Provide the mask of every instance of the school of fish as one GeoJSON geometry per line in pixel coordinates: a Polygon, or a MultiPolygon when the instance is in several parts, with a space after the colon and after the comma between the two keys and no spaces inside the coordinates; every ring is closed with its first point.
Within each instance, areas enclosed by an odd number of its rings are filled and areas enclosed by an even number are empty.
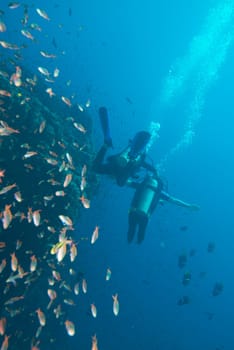
{"type": "MultiPolygon", "coordinates": [[[[83,210],[91,208],[91,198],[96,189],[97,181],[92,182],[93,176],[90,169],[94,153],[91,142],[91,123],[88,112],[91,102],[89,97],[85,103],[75,103],[73,96],[67,97],[66,91],[60,96],[56,89],[56,81],[60,75],[61,68],[56,67],[56,60],[58,54],[54,37],[52,42],[53,46],[49,52],[43,48],[44,35],[40,41],[37,37],[43,34],[43,22],[48,23],[53,22],[53,14],[48,14],[46,9],[36,8],[20,2],[9,2],[6,11],[0,10],[0,39],[1,50],[5,51],[0,64],[0,148],[1,152],[0,167],[0,293],[2,307],[0,314],[0,350],[24,348],[34,350],[57,349],[56,345],[59,340],[59,332],[52,335],[48,324],[52,323],[59,327],[71,337],[76,336],[76,323],[70,317],[71,313],[69,309],[72,305],[75,314],[80,292],[89,293],[87,279],[83,276],[79,278],[78,249],[82,242],[82,237],[74,235],[79,213],[83,210]],[[34,72],[24,66],[23,54],[28,45],[36,45],[39,53],[45,60],[45,65],[38,65],[34,72]],[[16,17],[22,16],[19,29],[21,40],[28,40],[27,46],[22,42],[10,42],[8,34],[7,11],[15,11],[16,17]],[[31,12],[37,15],[39,24],[30,21],[31,12]],[[55,65],[52,72],[47,66],[47,61],[54,61],[55,65]]],[[[99,228],[97,224],[89,236],[84,239],[90,242],[90,247],[95,244],[99,238],[99,228]]],[[[113,303],[113,312],[116,317],[119,312],[118,293],[112,295],[113,303]]],[[[98,319],[97,305],[93,301],[90,305],[90,311],[93,318],[98,319]]],[[[91,350],[98,350],[98,341],[95,333],[91,338],[91,350]]],[[[109,281],[111,277],[111,270],[109,266],[104,274],[103,280],[109,281]]],[[[72,83],[68,79],[67,87],[72,83]]]]}

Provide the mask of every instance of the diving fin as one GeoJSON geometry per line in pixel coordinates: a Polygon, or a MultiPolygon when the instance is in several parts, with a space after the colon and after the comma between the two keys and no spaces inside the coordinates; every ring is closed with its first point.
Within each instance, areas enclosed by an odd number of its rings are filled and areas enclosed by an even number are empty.
{"type": "Polygon", "coordinates": [[[130,146],[130,150],[128,153],[128,154],[131,159],[135,159],[139,154],[143,152],[146,146],[149,141],[151,136],[149,132],[145,131],[141,131],[136,134],[131,142],[130,146]]]}
{"type": "Polygon", "coordinates": [[[113,148],[112,140],[110,135],[109,120],[108,116],[108,112],[106,108],[107,107],[100,107],[99,110],[99,116],[103,133],[104,137],[104,142],[108,147],[112,147],[113,148]]]}

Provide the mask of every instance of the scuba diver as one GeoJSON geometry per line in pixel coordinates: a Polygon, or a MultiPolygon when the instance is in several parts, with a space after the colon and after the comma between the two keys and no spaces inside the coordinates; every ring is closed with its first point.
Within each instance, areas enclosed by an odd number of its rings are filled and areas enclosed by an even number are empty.
{"type": "Polygon", "coordinates": [[[133,198],[131,204],[128,217],[128,233],[127,235],[129,244],[132,242],[138,227],[137,239],[137,243],[141,244],[144,239],[145,235],[145,231],[149,220],[158,203],[165,200],[166,201],[193,210],[197,210],[200,208],[196,205],[190,204],[171,196],[167,192],[163,191],[163,183],[161,179],[157,176],[151,176],[147,175],[141,183],[133,182],[132,181],[131,186],[136,188],[136,190],[133,198]]]}
{"type": "Polygon", "coordinates": [[[138,178],[137,173],[141,167],[146,169],[152,172],[156,176],[157,174],[156,169],[150,164],[145,161],[146,155],[145,148],[150,139],[151,135],[146,131],[142,131],[138,132],[130,142],[128,146],[121,152],[117,154],[108,157],[106,163],[104,160],[108,148],[113,148],[112,140],[110,136],[110,130],[109,126],[108,113],[106,107],[99,107],[99,116],[104,136],[104,144],[99,151],[96,156],[93,163],[93,169],[96,173],[109,175],[115,178],[118,185],[121,186],[128,184],[131,178],[138,178]]]}

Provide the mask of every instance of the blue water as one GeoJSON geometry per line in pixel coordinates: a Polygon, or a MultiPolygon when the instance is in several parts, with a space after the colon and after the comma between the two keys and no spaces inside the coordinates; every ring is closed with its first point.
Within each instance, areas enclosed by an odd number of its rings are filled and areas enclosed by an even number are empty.
{"type": "Polygon", "coordinates": [[[234,315],[232,310],[234,287],[232,274],[233,246],[233,216],[231,199],[234,195],[233,184],[233,134],[234,126],[232,118],[233,81],[233,13],[227,14],[234,6],[234,1],[199,1],[192,3],[185,1],[126,1],[88,0],[83,2],[70,1],[29,3],[29,21],[38,23],[44,30],[40,33],[33,32],[38,42],[31,43],[19,33],[22,7],[11,11],[5,6],[0,7],[6,12],[3,19],[9,30],[1,35],[2,40],[29,44],[23,53],[23,64],[37,74],[37,66],[60,69],[60,75],[56,84],[56,92],[68,97],[75,93],[75,102],[82,104],[91,99],[90,113],[94,124],[93,140],[96,151],[102,144],[102,136],[97,114],[98,107],[104,105],[108,108],[115,153],[124,148],[130,138],[140,129],[148,129],[151,121],[161,123],[159,136],[149,151],[150,158],[161,167],[161,174],[168,182],[168,192],[178,198],[200,205],[200,212],[194,212],[166,203],[155,212],[148,226],[145,241],[140,245],[127,243],[127,214],[133,191],[127,188],[120,188],[107,177],[101,178],[100,191],[91,203],[91,208],[84,212],[76,231],[77,238],[83,235],[90,235],[96,225],[100,226],[100,237],[93,247],[86,241],[79,243],[79,258],[76,263],[78,269],[84,270],[88,284],[88,293],[79,295],[78,306],[72,309],[70,316],[76,325],[77,333],[75,337],[64,341],[69,349],[91,349],[91,335],[97,334],[99,349],[116,349],[191,350],[203,349],[210,350],[233,349],[234,343],[233,327],[234,315]],[[175,97],[162,100],[162,94],[171,87],[166,82],[171,73],[175,79],[189,71],[190,63],[192,68],[181,89],[175,89],[175,97]],[[116,292],[119,296],[120,312],[116,318],[112,311],[112,297],[116,292]],[[51,21],[47,22],[36,14],[35,9],[38,5],[49,14],[51,21]],[[215,282],[223,282],[223,293],[215,297],[211,294],[215,282]],[[57,54],[56,60],[47,60],[39,55],[40,49],[57,54]],[[185,268],[178,268],[178,257],[185,253],[188,258],[185,268]],[[187,271],[191,272],[192,277],[189,286],[182,285],[183,274],[187,271]],[[98,307],[98,317],[93,319],[89,311],[92,302],[98,307]],[[194,132],[191,142],[181,142],[187,130],[194,132]],[[184,296],[189,296],[190,304],[180,306],[177,301],[184,296]],[[111,267],[112,275],[110,282],[104,281],[107,267],[111,267]],[[209,242],[215,242],[215,250],[211,254],[206,250],[209,242]],[[201,56],[194,64],[194,58],[203,44],[201,56]],[[199,94],[198,109],[194,112],[194,100],[199,94]],[[201,38],[199,46],[193,45],[195,35],[201,38]],[[220,20],[224,27],[218,32],[214,31],[220,20]],[[208,39],[213,38],[212,49],[208,50],[208,39]],[[217,17],[211,15],[212,9],[219,9],[217,17]],[[223,18],[219,17],[220,10],[225,7],[223,18]],[[192,248],[196,251],[194,256],[188,256],[192,248]],[[67,87],[66,82],[71,79],[71,85],[67,87]],[[57,48],[51,43],[54,37],[57,48]],[[187,227],[186,231],[181,230],[182,225],[187,227]],[[217,58],[222,52],[222,59],[217,58]]]}

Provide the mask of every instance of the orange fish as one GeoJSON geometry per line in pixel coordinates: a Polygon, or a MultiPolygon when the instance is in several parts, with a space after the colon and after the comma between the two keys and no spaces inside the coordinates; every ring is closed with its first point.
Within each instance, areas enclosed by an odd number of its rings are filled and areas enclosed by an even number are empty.
{"type": "Polygon", "coordinates": [[[0,32],[5,32],[6,30],[6,26],[1,20],[0,22],[0,32]]]}
{"type": "Polygon", "coordinates": [[[55,94],[52,89],[53,88],[47,88],[46,90],[46,94],[47,92],[48,94],[50,97],[50,98],[54,96],[55,96],[55,94]]]}
{"type": "Polygon", "coordinates": [[[38,314],[38,319],[41,326],[45,326],[46,324],[46,319],[45,315],[41,310],[40,308],[36,310],[37,316],[38,314]]]}
{"type": "Polygon", "coordinates": [[[6,259],[3,259],[0,264],[0,273],[2,273],[2,272],[6,266],[6,259]]]}
{"type": "Polygon", "coordinates": [[[67,174],[64,181],[63,186],[63,187],[67,187],[70,183],[72,179],[72,174],[67,174]]]}
{"type": "Polygon", "coordinates": [[[70,260],[72,263],[75,259],[77,255],[77,251],[76,244],[72,242],[70,246],[70,260]]]}
{"type": "Polygon", "coordinates": [[[8,340],[10,336],[5,335],[3,342],[1,346],[1,350],[7,350],[9,345],[9,344],[8,340]]]}
{"type": "Polygon", "coordinates": [[[81,200],[83,207],[87,209],[90,208],[90,200],[84,197],[84,195],[82,195],[79,199],[81,200]]]}
{"type": "Polygon", "coordinates": [[[41,225],[40,224],[40,211],[42,210],[35,210],[34,212],[33,210],[32,216],[34,225],[37,226],[41,225]]]}
{"type": "Polygon", "coordinates": [[[13,216],[10,209],[11,207],[11,205],[5,205],[5,209],[3,213],[3,218],[2,220],[3,224],[3,228],[6,229],[7,229],[11,222],[13,218],[13,216]]]}
{"type": "Polygon", "coordinates": [[[0,334],[3,336],[5,332],[6,326],[6,318],[4,317],[0,319],[0,334]]]}
{"type": "Polygon", "coordinates": [[[66,320],[65,323],[66,330],[68,335],[70,336],[74,336],[75,334],[75,328],[74,323],[68,320],[66,320]]]}
{"type": "Polygon", "coordinates": [[[0,90],[0,95],[3,96],[7,97],[11,97],[11,93],[5,90],[0,90]]]}
{"type": "Polygon", "coordinates": [[[98,345],[97,347],[98,341],[97,340],[96,333],[93,337],[92,335],[92,349],[90,350],[98,350],[98,345]]]}
{"type": "Polygon", "coordinates": [[[96,307],[92,302],[91,307],[91,312],[93,317],[96,318],[97,316],[97,311],[96,307]]]}
{"type": "Polygon", "coordinates": [[[17,271],[18,265],[18,260],[14,252],[13,254],[12,252],[11,257],[11,267],[12,271],[15,271],[13,272],[17,271]]]}

